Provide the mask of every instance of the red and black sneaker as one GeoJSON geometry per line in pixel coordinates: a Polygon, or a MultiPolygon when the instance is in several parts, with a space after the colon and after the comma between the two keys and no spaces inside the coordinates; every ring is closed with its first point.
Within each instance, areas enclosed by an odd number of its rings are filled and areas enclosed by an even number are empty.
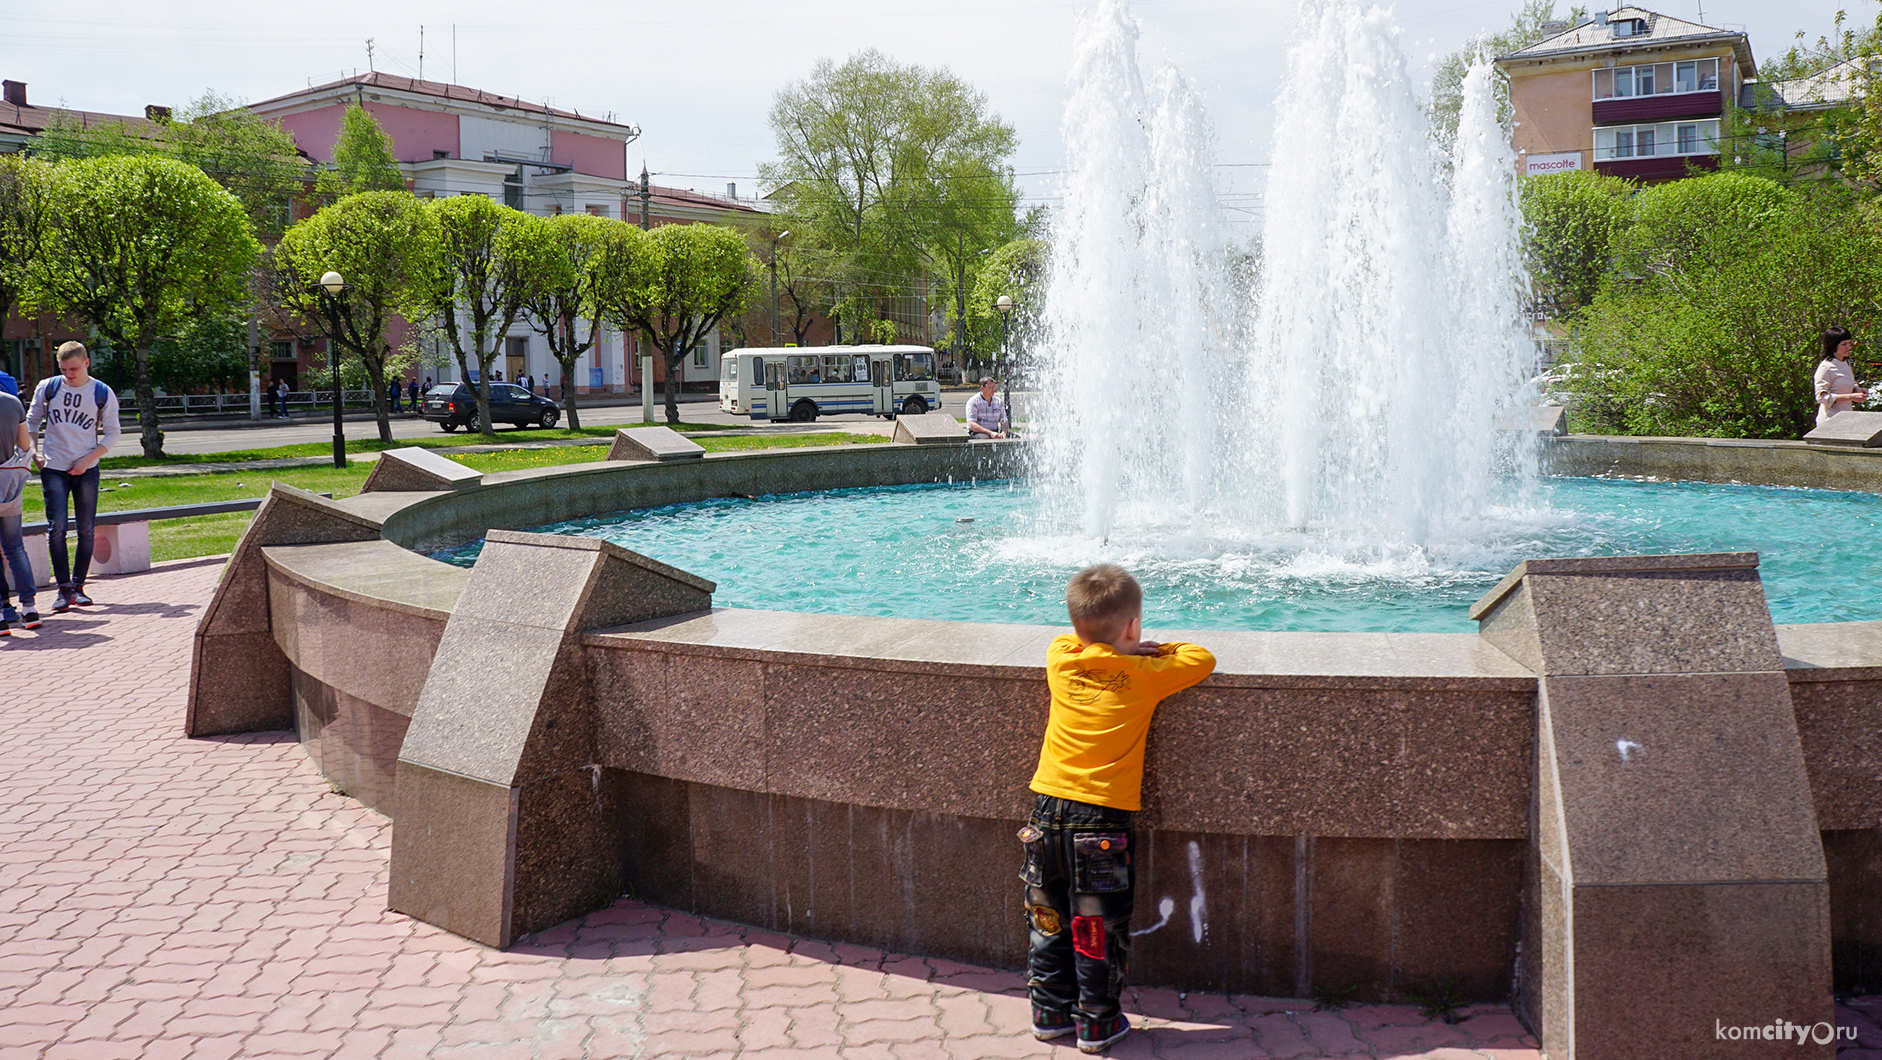
{"type": "Polygon", "coordinates": [[[1067,1010],[1046,1007],[1035,1003],[1032,1007],[1032,1032],[1035,1038],[1041,1040],[1049,1040],[1073,1032],[1076,1027],[1067,1010]]]}
{"type": "Polygon", "coordinates": [[[1120,1012],[1111,1017],[1092,1021],[1080,1020],[1077,1026],[1077,1046],[1080,1052],[1089,1054],[1100,1052],[1129,1034],[1131,1026],[1126,1016],[1120,1012]]]}

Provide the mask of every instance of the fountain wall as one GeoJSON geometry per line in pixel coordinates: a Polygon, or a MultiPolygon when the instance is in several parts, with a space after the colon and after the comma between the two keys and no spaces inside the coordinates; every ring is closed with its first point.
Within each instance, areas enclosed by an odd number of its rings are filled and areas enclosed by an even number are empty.
{"type": "MultiPolygon", "coordinates": [[[[1024,959],[1015,847],[1047,701],[1039,661],[1055,629],[709,609],[692,600],[623,627],[607,579],[669,576],[603,548],[581,553],[582,578],[555,575],[567,546],[514,534],[487,547],[518,557],[500,578],[493,559],[465,572],[405,548],[465,539],[494,523],[532,525],[623,503],[656,504],[789,487],[1009,474],[1012,448],[987,445],[739,455],[673,465],[589,466],[495,475],[457,489],[375,493],[331,503],[278,486],[239,549],[199,631],[191,733],[296,727],[310,756],[333,781],[394,818],[394,907],[495,946],[606,904],[618,893],[791,932],[1009,967],[1024,959]],[[440,652],[479,578],[499,620],[474,647],[440,652]],[[553,638],[514,613],[567,592],[553,638]],[[256,633],[280,656],[254,660],[256,633]],[[255,677],[276,667],[279,687],[255,677]]],[[[1453,979],[1471,998],[1507,998],[1516,972],[1537,757],[1535,673],[1477,635],[1197,633],[1219,656],[1218,674],[1159,709],[1148,761],[1135,975],[1146,984],[1304,996],[1323,989],[1382,999],[1453,979]]],[[[1882,808],[1882,623],[1777,629],[1828,871],[1828,905],[1839,986],[1878,981],[1882,923],[1874,826],[1882,808]]]]}

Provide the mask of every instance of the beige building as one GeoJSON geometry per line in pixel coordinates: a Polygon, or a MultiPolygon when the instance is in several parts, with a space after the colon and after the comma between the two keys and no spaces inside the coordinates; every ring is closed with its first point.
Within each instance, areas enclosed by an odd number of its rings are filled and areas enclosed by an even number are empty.
{"type": "Polygon", "coordinates": [[[1634,7],[1624,7],[1570,28],[1565,22],[1545,25],[1546,39],[1495,61],[1509,79],[1519,171],[1527,175],[1586,169],[1651,182],[1679,179],[1694,169],[1717,169],[1720,131],[1744,83],[1756,77],[1749,41],[1744,33],[1705,26],[1634,7]]]}

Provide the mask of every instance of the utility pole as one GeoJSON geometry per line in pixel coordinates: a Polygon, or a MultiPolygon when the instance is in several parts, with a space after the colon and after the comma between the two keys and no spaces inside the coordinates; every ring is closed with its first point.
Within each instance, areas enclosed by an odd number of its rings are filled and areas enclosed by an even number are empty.
{"type": "Polygon", "coordinates": [[[770,295],[772,347],[777,349],[781,344],[781,336],[779,306],[777,290],[777,270],[776,255],[778,247],[782,240],[792,234],[788,230],[772,237],[769,260],[770,278],[770,295]]]}
{"type": "Polygon", "coordinates": [[[261,417],[260,404],[260,345],[258,321],[252,314],[247,323],[247,342],[249,354],[249,419],[258,421],[261,417]]]}
{"type": "MultiPolygon", "coordinates": [[[[652,397],[653,369],[653,356],[643,347],[640,359],[641,373],[641,386],[643,401],[643,423],[653,424],[652,397]]],[[[640,222],[643,230],[650,230],[652,226],[650,213],[651,193],[650,174],[644,161],[640,181],[640,222]]]]}

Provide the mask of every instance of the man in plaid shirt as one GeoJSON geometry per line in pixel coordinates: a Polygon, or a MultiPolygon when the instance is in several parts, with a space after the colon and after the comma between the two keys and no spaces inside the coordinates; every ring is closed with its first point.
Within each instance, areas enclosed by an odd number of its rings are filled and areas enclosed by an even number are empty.
{"type": "Polygon", "coordinates": [[[966,406],[967,426],[970,437],[983,436],[993,439],[1003,439],[1007,437],[1008,416],[1004,404],[995,394],[995,380],[991,377],[984,377],[980,382],[980,393],[969,399],[966,406]]]}

